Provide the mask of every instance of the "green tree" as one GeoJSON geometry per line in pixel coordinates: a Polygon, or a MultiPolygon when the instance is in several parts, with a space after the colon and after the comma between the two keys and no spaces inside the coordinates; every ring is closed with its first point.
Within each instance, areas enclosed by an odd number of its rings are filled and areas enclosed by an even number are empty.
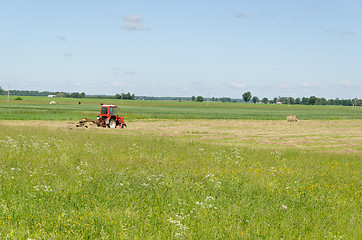
{"type": "Polygon", "coordinates": [[[327,105],[327,100],[323,97],[319,99],[318,104],[321,105],[327,105]]]}
{"type": "Polygon", "coordinates": [[[232,101],[231,98],[227,97],[222,97],[221,100],[223,102],[231,102],[232,101]]]}
{"type": "Polygon", "coordinates": [[[253,96],[255,97],[252,97],[252,101],[254,104],[259,103],[259,98],[257,96],[253,96]]]}
{"type": "Polygon", "coordinates": [[[85,98],[86,96],[86,95],[83,91],[80,95],[80,98],[85,98]]]}
{"type": "Polygon", "coordinates": [[[70,97],[73,98],[80,98],[80,94],[78,92],[74,92],[72,93],[71,93],[70,97]]]}
{"type": "Polygon", "coordinates": [[[194,96],[192,96],[191,99],[194,103],[196,99],[196,97],[194,96]]]}
{"type": "Polygon", "coordinates": [[[3,90],[0,86],[0,95],[3,91],[3,90]]]}
{"type": "Polygon", "coordinates": [[[249,102],[252,96],[250,91],[249,91],[247,92],[246,92],[243,94],[242,95],[243,100],[247,103],[249,102]]]}
{"type": "Polygon", "coordinates": [[[333,99],[329,99],[327,102],[328,105],[335,105],[335,100],[333,99]]]}
{"type": "Polygon", "coordinates": [[[262,103],[267,104],[269,102],[268,98],[264,97],[262,100],[262,103]]]}
{"type": "Polygon", "coordinates": [[[289,102],[289,98],[285,97],[279,97],[279,101],[283,104],[288,104],[289,102]]]}
{"type": "Polygon", "coordinates": [[[291,104],[295,104],[295,99],[293,97],[289,97],[289,103],[291,104]]]}
{"type": "Polygon", "coordinates": [[[204,100],[205,99],[201,96],[197,96],[195,101],[198,102],[203,102],[204,100]]]}
{"type": "Polygon", "coordinates": [[[315,96],[311,96],[309,99],[308,103],[310,104],[308,105],[315,105],[317,101],[317,98],[315,96]]]}
{"type": "Polygon", "coordinates": [[[131,95],[129,91],[126,95],[125,99],[131,99],[131,95]]]}
{"type": "Polygon", "coordinates": [[[309,98],[303,97],[301,102],[302,102],[303,105],[308,105],[309,103],[309,98]]]}
{"type": "Polygon", "coordinates": [[[352,106],[353,104],[352,100],[350,99],[346,99],[342,100],[342,105],[345,106],[352,106]]]}
{"type": "Polygon", "coordinates": [[[117,93],[116,95],[115,93],[115,99],[120,99],[121,97],[121,95],[117,93]]]}

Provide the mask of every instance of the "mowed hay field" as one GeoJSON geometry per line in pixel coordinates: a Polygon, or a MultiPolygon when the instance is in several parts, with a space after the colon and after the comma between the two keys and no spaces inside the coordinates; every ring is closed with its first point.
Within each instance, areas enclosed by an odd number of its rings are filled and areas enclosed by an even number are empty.
{"type": "MultiPolygon", "coordinates": [[[[214,119],[151,118],[149,115],[130,111],[126,120],[128,129],[86,128],[78,128],[74,126],[76,115],[86,109],[98,109],[100,105],[93,103],[77,105],[69,103],[69,112],[65,103],[60,114],[46,110],[39,112],[41,119],[28,120],[0,120],[0,239],[247,239],[358,239],[362,238],[361,223],[361,197],[362,123],[360,109],[341,108],[342,112],[354,112],[346,119],[303,119],[295,123],[277,120],[214,119]],[[68,114],[69,120],[60,118],[68,114]]],[[[18,102],[0,103],[0,109],[11,115],[17,112],[32,113],[27,106],[49,109],[45,103],[30,103],[25,100],[21,109],[18,102]]],[[[228,108],[229,116],[235,115],[235,111],[242,111],[236,105],[228,108]]],[[[313,105],[304,110],[306,115],[313,116],[313,105]]],[[[191,113],[196,110],[191,105],[182,109],[191,113]]],[[[289,114],[290,108],[277,106],[289,114]]],[[[148,103],[137,108],[148,109],[148,103]]],[[[166,113],[161,103],[157,107],[166,113]]],[[[174,111],[180,111],[175,102],[174,111]]],[[[343,115],[334,110],[336,116],[343,115]]]]}

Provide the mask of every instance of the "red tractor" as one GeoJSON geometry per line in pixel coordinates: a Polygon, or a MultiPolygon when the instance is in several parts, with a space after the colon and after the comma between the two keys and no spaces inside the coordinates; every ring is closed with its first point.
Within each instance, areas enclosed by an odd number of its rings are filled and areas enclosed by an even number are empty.
{"type": "Polygon", "coordinates": [[[124,117],[120,117],[118,116],[118,112],[119,108],[117,106],[113,105],[102,105],[101,107],[100,114],[98,114],[96,122],[97,126],[107,127],[111,128],[115,128],[118,126],[120,126],[122,128],[126,128],[127,126],[124,121],[124,117]]]}

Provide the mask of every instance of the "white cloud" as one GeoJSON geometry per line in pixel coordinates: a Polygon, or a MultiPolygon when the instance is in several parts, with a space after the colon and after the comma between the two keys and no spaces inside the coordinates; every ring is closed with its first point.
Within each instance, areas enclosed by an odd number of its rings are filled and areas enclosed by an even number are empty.
{"type": "Polygon", "coordinates": [[[55,37],[58,38],[56,39],[62,41],[66,42],[68,41],[64,38],[66,37],[60,36],[55,37]]]}
{"type": "Polygon", "coordinates": [[[279,83],[278,86],[279,88],[284,89],[291,89],[292,87],[292,85],[288,82],[281,82],[283,83],[279,83]]]}
{"type": "Polygon", "coordinates": [[[123,87],[124,85],[124,84],[117,82],[112,82],[111,85],[113,87],[123,87]]]}
{"type": "Polygon", "coordinates": [[[125,71],[124,74],[127,75],[134,75],[135,73],[131,70],[127,70],[129,71],[125,71]]]}
{"type": "Polygon", "coordinates": [[[343,86],[344,87],[348,87],[352,86],[352,82],[350,81],[342,81],[338,83],[340,84],[339,85],[343,86]]]}
{"type": "Polygon", "coordinates": [[[141,25],[142,16],[141,18],[141,16],[137,14],[132,14],[134,15],[125,15],[123,16],[124,24],[122,28],[126,30],[134,31],[138,31],[149,30],[149,28],[146,28],[141,25]]]}
{"type": "Polygon", "coordinates": [[[301,87],[310,88],[310,87],[314,87],[315,85],[315,84],[307,82],[304,82],[300,84],[301,87]]]}
{"type": "Polygon", "coordinates": [[[348,36],[355,35],[355,33],[348,30],[337,30],[325,29],[324,31],[327,33],[336,34],[344,36],[348,36]]]}
{"type": "Polygon", "coordinates": [[[242,83],[239,83],[231,82],[228,84],[232,87],[240,89],[245,89],[246,87],[246,85],[242,83]]]}
{"type": "Polygon", "coordinates": [[[257,15],[249,15],[244,13],[238,12],[234,14],[235,17],[240,19],[255,18],[270,19],[274,19],[277,17],[273,14],[263,13],[261,13],[257,15]]]}
{"type": "Polygon", "coordinates": [[[183,89],[182,90],[185,92],[189,92],[193,91],[189,88],[185,86],[181,88],[183,89]]]}
{"type": "Polygon", "coordinates": [[[67,57],[72,57],[74,55],[70,52],[66,52],[63,54],[67,57]]]}
{"type": "Polygon", "coordinates": [[[240,19],[248,18],[252,18],[252,16],[251,15],[247,15],[243,13],[236,13],[235,16],[237,18],[242,18],[240,19]]]}

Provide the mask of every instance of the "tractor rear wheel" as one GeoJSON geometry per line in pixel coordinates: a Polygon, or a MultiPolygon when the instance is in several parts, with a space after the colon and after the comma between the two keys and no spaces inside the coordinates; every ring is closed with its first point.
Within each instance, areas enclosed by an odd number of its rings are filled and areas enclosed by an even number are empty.
{"type": "Polygon", "coordinates": [[[110,128],[116,128],[117,125],[115,120],[113,119],[111,119],[109,125],[110,128]]]}

